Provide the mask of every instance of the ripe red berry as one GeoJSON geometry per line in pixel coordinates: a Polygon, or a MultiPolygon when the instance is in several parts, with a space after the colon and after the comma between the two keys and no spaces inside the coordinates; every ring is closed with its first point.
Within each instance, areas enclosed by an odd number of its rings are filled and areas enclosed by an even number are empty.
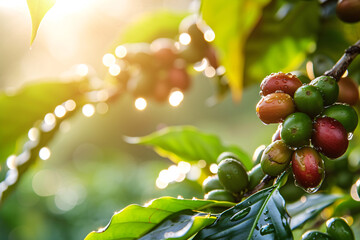
{"type": "Polygon", "coordinates": [[[191,83],[190,78],[190,77],[184,68],[178,68],[174,67],[170,69],[169,68],[168,77],[169,81],[171,86],[177,88],[178,88],[183,91],[187,90],[190,86],[191,83]]]}
{"type": "Polygon", "coordinates": [[[360,9],[360,1],[358,0],[340,0],[337,5],[336,8],[336,13],[339,18],[340,19],[345,22],[350,23],[354,23],[360,21],[360,13],[359,15],[360,9]]]}
{"type": "Polygon", "coordinates": [[[281,72],[277,73],[273,73],[269,76],[265,77],[260,86],[261,92],[262,95],[265,96],[271,93],[278,92],[283,92],[288,94],[293,97],[296,90],[301,86],[302,86],[302,82],[294,75],[290,73],[284,73],[281,72]]]}
{"type": "Polygon", "coordinates": [[[283,93],[272,93],[263,97],[259,102],[256,107],[256,111],[258,116],[262,122],[266,124],[273,123],[278,123],[283,121],[287,116],[295,111],[295,105],[290,95],[283,93]]]}
{"type": "Polygon", "coordinates": [[[318,188],[322,181],[324,176],[324,164],[322,159],[318,152],[312,148],[308,147],[304,147],[295,151],[292,157],[292,168],[293,174],[297,184],[305,189],[309,191],[309,190],[318,188]]]}
{"type": "Polygon", "coordinates": [[[344,77],[346,78],[341,78],[338,83],[339,87],[339,91],[338,102],[346,103],[350,105],[355,105],[359,100],[359,93],[358,84],[352,79],[348,77],[344,77]]]}
{"type": "Polygon", "coordinates": [[[322,153],[326,156],[330,158],[335,158],[339,157],[345,153],[347,149],[348,145],[348,140],[347,131],[341,123],[334,119],[327,117],[322,117],[317,119],[313,125],[312,145],[314,145],[315,149],[322,153]]]}

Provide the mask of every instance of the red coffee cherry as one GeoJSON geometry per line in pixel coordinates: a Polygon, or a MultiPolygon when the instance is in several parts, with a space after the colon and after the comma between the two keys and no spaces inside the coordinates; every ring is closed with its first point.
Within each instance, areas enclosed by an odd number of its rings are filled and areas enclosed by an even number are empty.
{"type": "Polygon", "coordinates": [[[341,123],[334,119],[327,117],[322,117],[317,119],[313,125],[312,145],[314,145],[315,149],[322,153],[326,156],[330,158],[335,158],[339,157],[345,153],[347,149],[348,145],[348,138],[347,131],[341,123]]]}
{"type": "Polygon", "coordinates": [[[284,73],[281,72],[277,73],[273,73],[269,76],[265,77],[260,86],[261,92],[262,95],[265,96],[271,93],[278,92],[283,92],[288,94],[293,97],[296,90],[301,86],[302,86],[302,82],[294,75],[290,73],[284,73]]]}
{"type": "Polygon", "coordinates": [[[166,38],[158,38],[151,43],[150,48],[155,58],[159,63],[162,67],[171,67],[176,59],[177,57],[177,51],[175,47],[175,43],[174,40],[166,38]]]}
{"type": "Polygon", "coordinates": [[[336,7],[336,13],[339,19],[340,19],[345,22],[350,23],[354,23],[360,21],[360,1],[358,0],[339,0],[336,7]]]}
{"type": "Polygon", "coordinates": [[[168,76],[169,81],[171,86],[177,88],[178,88],[183,91],[187,90],[190,86],[191,83],[190,78],[190,77],[187,72],[186,69],[173,67],[174,68],[169,69],[168,76]]]}
{"type": "Polygon", "coordinates": [[[275,133],[273,134],[272,138],[272,142],[274,142],[278,140],[282,140],[281,139],[280,133],[282,128],[282,124],[279,124],[277,129],[275,133]]]}
{"type": "Polygon", "coordinates": [[[359,100],[359,93],[358,84],[352,79],[348,77],[344,77],[346,78],[341,78],[338,83],[339,87],[339,91],[338,102],[346,103],[350,105],[355,105],[359,100]]]}
{"type": "Polygon", "coordinates": [[[324,176],[324,164],[322,159],[320,155],[317,151],[312,148],[308,147],[304,147],[295,151],[292,157],[292,168],[293,174],[297,184],[309,192],[313,191],[318,188],[322,181],[324,176]]]}
{"type": "Polygon", "coordinates": [[[287,116],[295,111],[295,105],[290,95],[283,93],[270,93],[262,98],[259,102],[256,107],[256,111],[258,116],[262,122],[266,124],[273,123],[278,123],[283,121],[287,116]]]}

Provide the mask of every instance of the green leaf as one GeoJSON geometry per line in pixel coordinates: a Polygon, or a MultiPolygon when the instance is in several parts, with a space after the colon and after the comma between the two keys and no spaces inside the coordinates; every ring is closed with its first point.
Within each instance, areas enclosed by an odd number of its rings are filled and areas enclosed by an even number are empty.
{"type": "Polygon", "coordinates": [[[38,29],[41,22],[46,13],[53,7],[56,1],[57,0],[27,0],[27,3],[31,17],[32,21],[32,32],[30,46],[33,42],[37,34],[38,29]]]}
{"type": "Polygon", "coordinates": [[[214,30],[216,37],[214,41],[215,46],[220,50],[220,61],[226,68],[230,86],[233,94],[233,99],[240,100],[242,92],[242,88],[244,79],[244,66],[245,62],[244,49],[247,39],[261,17],[263,7],[271,1],[269,0],[254,0],[250,1],[244,0],[229,1],[207,0],[203,0],[201,12],[206,23],[214,30]]]}
{"type": "Polygon", "coordinates": [[[299,1],[295,3],[290,3],[286,2],[279,6],[277,5],[278,1],[274,1],[264,9],[263,17],[249,39],[246,45],[246,64],[245,64],[247,84],[255,82],[260,82],[266,76],[273,72],[288,72],[297,70],[306,59],[308,53],[315,50],[316,44],[315,43],[319,27],[320,18],[319,20],[320,11],[318,2],[314,1],[299,1]]]}
{"type": "Polygon", "coordinates": [[[121,34],[120,40],[116,43],[129,43],[146,42],[150,42],[157,38],[173,38],[178,35],[178,28],[181,21],[189,13],[183,13],[167,11],[161,10],[163,11],[152,12],[144,15],[128,26],[126,28],[121,34]]]}
{"type": "Polygon", "coordinates": [[[0,163],[6,160],[8,156],[14,153],[18,139],[26,134],[36,121],[41,119],[49,112],[53,112],[55,107],[60,104],[69,99],[75,99],[81,96],[81,90],[84,82],[59,82],[54,79],[46,82],[35,83],[24,87],[14,94],[9,95],[5,92],[0,92],[0,108],[2,112],[0,115],[0,163]]]}
{"type": "Polygon", "coordinates": [[[285,209],[285,202],[278,190],[286,174],[284,174],[276,184],[271,187],[258,192],[254,194],[236,206],[222,213],[215,223],[203,229],[195,236],[194,240],[198,240],[205,239],[209,240],[214,239],[245,239],[249,240],[264,239],[280,239],[284,240],[289,239],[293,239],[289,223],[289,217],[285,209]]]}
{"type": "Polygon", "coordinates": [[[197,213],[190,211],[186,214],[174,214],[175,216],[171,216],[171,218],[167,220],[162,223],[149,233],[139,239],[139,240],[168,239],[186,240],[187,239],[199,231],[203,228],[213,223],[216,219],[216,217],[211,217],[207,214],[203,213],[197,213]]]}
{"type": "Polygon", "coordinates": [[[319,194],[311,195],[306,196],[306,198],[299,201],[295,203],[288,204],[286,209],[291,217],[291,229],[293,230],[304,225],[308,220],[312,219],[318,215],[325,208],[331,205],[337,200],[342,198],[343,196],[339,195],[319,194]]]}
{"type": "MultiPolygon", "coordinates": [[[[138,205],[130,205],[119,212],[113,215],[112,219],[105,229],[97,232],[92,232],[84,239],[86,240],[129,239],[136,239],[142,236],[146,239],[153,235],[143,236],[154,228],[154,236],[158,236],[161,234],[165,234],[162,236],[173,236],[168,239],[186,239],[185,236],[190,236],[206,225],[210,224],[216,219],[208,214],[198,214],[192,211],[189,217],[183,214],[183,210],[194,210],[199,211],[211,207],[230,207],[234,205],[234,203],[204,200],[191,200],[179,199],[168,197],[163,197],[151,201],[143,207],[138,205]],[[178,223],[180,227],[174,226],[174,221],[178,223]],[[174,232],[175,228],[181,231],[174,232]],[[166,221],[170,218],[170,221],[166,221]],[[171,232],[175,234],[174,236],[171,232]]],[[[154,239],[162,239],[160,238],[151,238],[154,239]]]]}
{"type": "Polygon", "coordinates": [[[167,157],[176,163],[180,161],[194,162],[200,160],[204,160],[209,163],[216,163],[216,159],[222,152],[231,151],[237,154],[242,162],[249,171],[253,164],[249,156],[243,151],[241,149],[234,146],[227,146],[223,145],[218,137],[214,135],[204,133],[191,126],[176,126],[174,127],[168,127],[144,137],[126,137],[127,142],[135,144],[141,144],[153,146],[156,152],[163,157],[167,157]]]}

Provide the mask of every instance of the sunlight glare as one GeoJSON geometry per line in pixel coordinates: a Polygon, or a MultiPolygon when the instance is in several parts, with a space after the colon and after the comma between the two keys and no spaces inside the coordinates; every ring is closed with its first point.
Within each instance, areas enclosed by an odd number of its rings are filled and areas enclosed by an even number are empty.
{"type": "Polygon", "coordinates": [[[140,111],[144,110],[147,106],[147,101],[143,98],[137,98],[135,101],[135,105],[136,109],[140,111]]]}
{"type": "Polygon", "coordinates": [[[104,55],[102,60],[104,65],[108,67],[109,67],[113,64],[115,64],[116,60],[115,56],[113,54],[109,53],[108,53],[104,55]]]}
{"type": "Polygon", "coordinates": [[[117,76],[121,71],[121,69],[119,65],[115,64],[111,64],[109,67],[109,71],[108,69],[110,75],[115,76],[117,76]]]}
{"type": "Polygon", "coordinates": [[[127,51],[126,47],[125,47],[121,45],[119,46],[115,49],[115,55],[119,58],[123,58],[127,55],[127,51]]]}
{"type": "Polygon", "coordinates": [[[91,104],[85,104],[82,109],[82,112],[84,116],[89,117],[93,116],[95,112],[95,107],[91,104]]]}
{"type": "Polygon", "coordinates": [[[40,149],[39,154],[40,159],[44,160],[48,160],[50,158],[51,154],[51,152],[49,148],[48,147],[44,147],[40,149]]]}
{"type": "Polygon", "coordinates": [[[180,91],[175,91],[171,93],[169,98],[169,102],[171,106],[176,107],[180,105],[184,98],[184,96],[182,92],[180,91]]]}
{"type": "Polygon", "coordinates": [[[204,34],[204,38],[207,42],[211,42],[214,41],[215,37],[215,34],[213,30],[211,29],[207,29],[204,34]]]}
{"type": "Polygon", "coordinates": [[[62,105],[58,105],[55,109],[54,113],[55,113],[56,116],[60,118],[65,116],[66,112],[66,110],[64,106],[62,105]]]}
{"type": "Polygon", "coordinates": [[[191,36],[187,33],[181,33],[179,37],[179,40],[181,44],[185,45],[189,45],[191,41],[191,36]]]}

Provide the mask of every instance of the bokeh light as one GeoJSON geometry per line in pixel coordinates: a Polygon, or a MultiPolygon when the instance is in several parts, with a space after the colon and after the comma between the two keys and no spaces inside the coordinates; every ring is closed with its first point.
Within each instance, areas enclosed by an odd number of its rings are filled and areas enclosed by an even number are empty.
{"type": "Polygon", "coordinates": [[[55,108],[54,113],[56,116],[56,117],[60,118],[65,116],[66,112],[66,110],[64,106],[63,105],[59,105],[55,108]]]}
{"type": "Polygon", "coordinates": [[[44,160],[48,160],[50,158],[51,154],[51,152],[49,148],[47,147],[42,147],[39,152],[39,155],[40,159],[44,160]]]}
{"type": "Polygon", "coordinates": [[[184,45],[189,45],[191,41],[191,36],[187,33],[181,33],[179,37],[179,42],[184,45]]]}
{"type": "Polygon", "coordinates": [[[171,106],[176,107],[180,105],[184,98],[184,96],[182,92],[177,90],[177,91],[172,92],[169,97],[169,102],[171,106]]]}
{"type": "Polygon", "coordinates": [[[89,117],[93,116],[95,112],[95,108],[94,105],[90,104],[85,104],[82,109],[82,112],[84,116],[89,117]]]}
{"type": "Polygon", "coordinates": [[[123,58],[127,55],[127,51],[126,47],[125,47],[121,45],[119,46],[115,49],[115,55],[119,58],[123,58]]]}
{"type": "Polygon", "coordinates": [[[115,56],[113,54],[109,53],[108,53],[104,55],[102,61],[105,66],[109,67],[114,64],[115,64],[116,60],[115,56]]]}
{"type": "Polygon", "coordinates": [[[136,102],[134,103],[137,110],[142,111],[146,109],[147,105],[147,101],[143,98],[138,98],[134,101],[136,102]]]}
{"type": "Polygon", "coordinates": [[[213,30],[211,29],[207,29],[204,34],[204,38],[207,42],[211,42],[214,41],[215,37],[215,34],[213,30]]]}

